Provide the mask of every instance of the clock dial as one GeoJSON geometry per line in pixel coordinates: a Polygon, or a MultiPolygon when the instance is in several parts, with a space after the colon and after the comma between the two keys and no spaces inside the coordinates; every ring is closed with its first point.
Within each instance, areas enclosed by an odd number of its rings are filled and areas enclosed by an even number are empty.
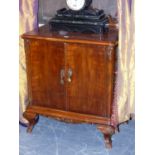
{"type": "Polygon", "coordinates": [[[66,0],[66,2],[68,6],[71,10],[77,11],[82,9],[85,5],[86,0],[66,0]]]}

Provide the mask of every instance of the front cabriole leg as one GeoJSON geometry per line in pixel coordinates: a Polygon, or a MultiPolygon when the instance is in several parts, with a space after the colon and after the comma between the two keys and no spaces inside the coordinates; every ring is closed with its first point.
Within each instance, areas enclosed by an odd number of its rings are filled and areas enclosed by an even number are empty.
{"type": "Polygon", "coordinates": [[[114,133],[115,132],[115,128],[111,126],[105,125],[97,125],[97,129],[98,129],[102,132],[104,136],[105,144],[106,148],[110,148],[108,149],[112,148],[112,142],[111,137],[114,133]]]}
{"type": "Polygon", "coordinates": [[[35,124],[38,122],[39,115],[35,113],[25,111],[23,115],[29,122],[29,124],[27,130],[28,133],[31,133],[35,124]]]}

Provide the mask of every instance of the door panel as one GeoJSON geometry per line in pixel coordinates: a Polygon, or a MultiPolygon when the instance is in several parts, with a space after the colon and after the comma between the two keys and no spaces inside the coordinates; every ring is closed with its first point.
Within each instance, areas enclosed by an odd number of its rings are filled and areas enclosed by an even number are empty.
{"type": "Polygon", "coordinates": [[[78,44],[66,44],[65,48],[67,56],[66,55],[66,60],[67,64],[66,65],[68,71],[68,69],[72,70],[71,82],[67,82],[67,109],[70,111],[82,113],[91,114],[110,117],[110,96],[111,98],[108,88],[110,84],[111,86],[111,81],[110,77],[111,72],[108,71],[109,62],[107,58],[107,55],[103,46],[86,45],[78,44]]]}
{"type": "Polygon", "coordinates": [[[28,56],[27,61],[28,59],[28,73],[31,74],[27,77],[31,77],[28,80],[30,86],[29,95],[30,93],[31,103],[34,105],[42,106],[46,107],[62,109],[66,110],[65,89],[65,84],[61,84],[60,81],[60,71],[64,68],[65,64],[64,53],[64,44],[62,43],[57,43],[48,41],[38,40],[31,40],[29,44],[29,49],[28,56]]]}

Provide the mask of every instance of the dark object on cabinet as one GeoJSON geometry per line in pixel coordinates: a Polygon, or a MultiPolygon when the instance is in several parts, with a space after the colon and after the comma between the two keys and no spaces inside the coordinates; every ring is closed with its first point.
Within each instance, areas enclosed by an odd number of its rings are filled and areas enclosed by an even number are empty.
{"type": "Polygon", "coordinates": [[[107,32],[108,30],[107,23],[108,25],[108,18],[105,14],[103,10],[102,10],[91,8],[92,0],[85,0],[81,1],[73,0],[66,0],[66,3],[69,9],[63,8],[58,10],[55,16],[49,22],[49,27],[51,31],[56,30],[54,31],[64,30],[72,32],[93,33],[100,33],[107,32]]]}
{"type": "Polygon", "coordinates": [[[57,13],[54,18],[52,18],[49,22],[49,26],[50,30],[55,31],[65,30],[67,31],[74,32],[91,33],[104,33],[108,31],[108,27],[107,24],[109,23],[108,16],[106,16],[103,10],[93,9],[79,11],[77,11],[68,10],[64,8],[59,10],[58,9],[57,13]]]}
{"type": "Polygon", "coordinates": [[[32,31],[22,35],[25,42],[25,46],[27,69],[29,104],[23,116],[29,120],[28,132],[31,132],[36,122],[37,115],[42,115],[52,117],[56,119],[68,122],[79,123],[83,122],[96,124],[98,129],[104,134],[105,142],[107,149],[112,147],[111,137],[115,130],[115,129],[111,122],[112,116],[113,106],[115,71],[115,61],[118,33],[116,29],[111,29],[108,33],[102,34],[87,34],[66,32],[62,31],[55,32],[49,31],[48,26],[44,26],[36,30],[32,31]]]}

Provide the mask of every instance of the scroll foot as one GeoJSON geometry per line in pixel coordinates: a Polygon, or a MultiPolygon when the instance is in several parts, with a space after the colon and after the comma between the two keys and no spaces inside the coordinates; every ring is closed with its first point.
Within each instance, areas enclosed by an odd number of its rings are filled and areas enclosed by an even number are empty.
{"type": "Polygon", "coordinates": [[[105,144],[106,148],[110,149],[111,147],[112,149],[112,142],[111,137],[113,133],[114,135],[115,129],[115,128],[111,126],[105,125],[98,125],[97,128],[98,129],[103,133],[105,141],[105,144]]]}
{"type": "Polygon", "coordinates": [[[38,122],[39,116],[39,115],[35,113],[26,112],[22,115],[29,121],[29,124],[27,130],[28,133],[31,133],[35,124],[38,122]]]}

